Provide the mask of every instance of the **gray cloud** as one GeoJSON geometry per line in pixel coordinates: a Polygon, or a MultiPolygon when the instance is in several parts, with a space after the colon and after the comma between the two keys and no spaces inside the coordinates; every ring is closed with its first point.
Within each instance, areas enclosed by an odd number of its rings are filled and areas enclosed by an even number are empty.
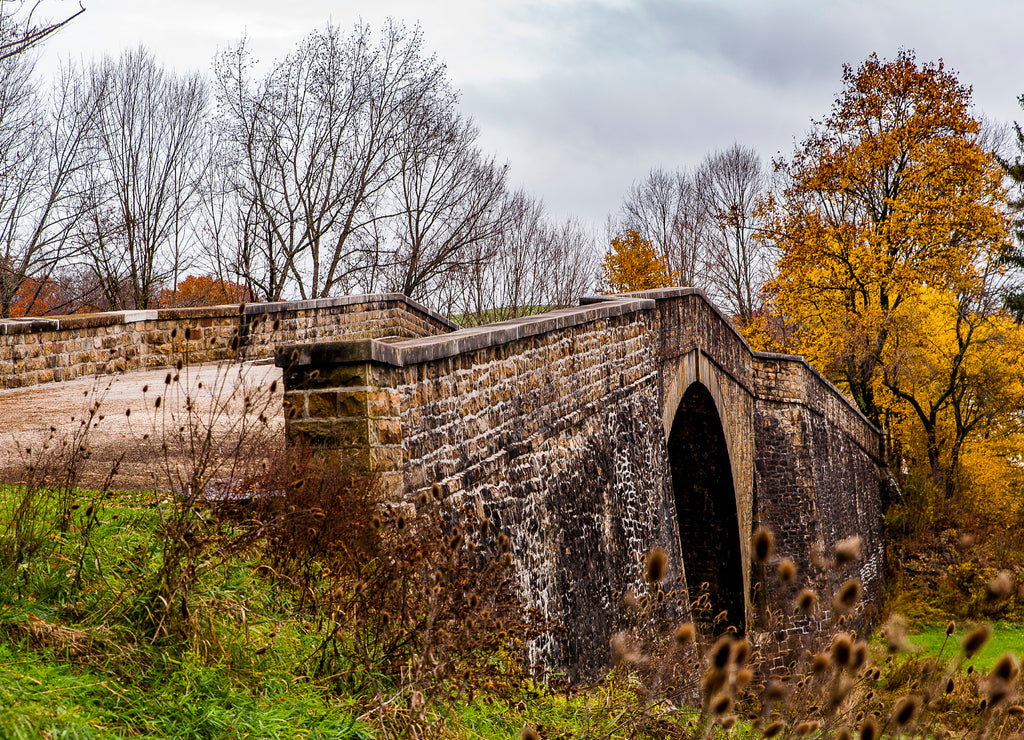
{"type": "Polygon", "coordinates": [[[616,208],[629,184],[655,166],[693,166],[708,152],[738,142],[756,148],[766,158],[789,153],[814,120],[826,116],[840,87],[842,64],[857,64],[873,52],[889,58],[901,47],[916,48],[920,60],[944,59],[973,90],[978,110],[998,121],[1024,120],[1015,97],[1024,91],[1018,48],[1024,10],[1016,0],[992,0],[971,4],[953,0],[495,0],[480,4],[456,0],[344,0],[295,0],[286,7],[268,0],[183,0],[176,4],[105,0],[88,3],[88,13],[46,45],[44,65],[68,54],[90,56],[144,43],[160,58],[177,67],[207,69],[215,50],[249,32],[257,56],[268,61],[286,52],[303,35],[330,20],[344,27],[361,19],[376,26],[389,14],[411,23],[421,20],[427,46],[448,62],[452,81],[463,90],[463,109],[480,123],[483,146],[510,163],[512,177],[546,199],[554,212],[578,214],[597,223],[616,208]]]}

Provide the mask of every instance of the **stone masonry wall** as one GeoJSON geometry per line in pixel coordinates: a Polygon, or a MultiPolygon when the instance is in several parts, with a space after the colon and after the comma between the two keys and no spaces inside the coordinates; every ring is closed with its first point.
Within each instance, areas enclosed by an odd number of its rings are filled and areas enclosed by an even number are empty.
{"type": "MultiPolygon", "coordinates": [[[[430,339],[384,345],[369,342],[284,348],[277,358],[285,373],[285,404],[294,410],[287,432],[356,454],[368,446],[371,459],[397,500],[408,499],[437,482],[452,503],[480,501],[494,527],[511,537],[515,571],[525,601],[568,629],[548,636],[533,647],[534,658],[561,667],[572,677],[593,677],[606,667],[609,639],[625,618],[620,594],[641,585],[640,555],[660,544],[671,553],[671,578],[678,577],[681,560],[662,425],[651,315],[638,311],[651,301],[622,300],[430,339]]],[[[678,619],[687,614],[686,600],[666,604],[667,613],[678,619]]]]}
{"type": "Polygon", "coordinates": [[[131,311],[0,321],[0,388],[14,388],[93,375],[169,366],[181,359],[196,362],[248,360],[272,357],[277,344],[341,338],[397,338],[422,337],[450,331],[457,327],[440,316],[396,293],[364,296],[349,296],[311,301],[131,311]]]}
{"type": "MultiPolygon", "coordinates": [[[[287,434],[343,451],[378,471],[392,501],[408,501],[436,483],[454,503],[480,503],[496,528],[511,536],[515,571],[526,602],[566,628],[533,645],[534,657],[577,678],[597,676],[608,664],[608,640],[622,621],[620,594],[641,585],[639,555],[660,544],[670,553],[671,577],[686,580],[679,533],[694,531],[692,522],[678,524],[670,464],[669,435],[680,401],[693,382],[706,387],[721,421],[735,490],[746,616],[754,615],[755,578],[748,554],[750,535],[759,522],[778,531],[779,551],[797,559],[803,577],[823,593],[846,576],[819,567],[813,551],[856,533],[863,537],[867,559],[857,572],[875,604],[882,588],[879,491],[881,436],[838,391],[798,359],[753,353],[734,327],[697,290],[671,289],[595,299],[580,307],[437,336],[386,343],[372,340],[303,344],[280,347],[275,360],[284,370],[287,434]]],[[[666,604],[668,618],[688,618],[688,597],[666,604]]],[[[782,640],[798,639],[814,625],[807,622],[778,633],[782,640]]],[[[775,591],[770,606],[788,605],[787,596],[775,591]]]]}
{"type": "MultiPolygon", "coordinates": [[[[754,364],[758,398],[755,409],[757,493],[760,522],[775,532],[778,552],[794,558],[800,573],[799,586],[768,591],[768,605],[780,613],[791,613],[794,588],[806,586],[816,589],[823,605],[828,605],[844,580],[857,576],[865,588],[864,608],[857,613],[852,625],[874,624],[884,585],[884,548],[882,540],[881,484],[884,479],[884,445],[878,430],[801,358],[764,354],[756,356],[754,364]],[[863,560],[837,569],[831,557],[837,542],[856,534],[863,538],[863,560]]],[[[789,639],[795,643],[817,632],[830,619],[826,609],[819,609],[815,615],[789,620],[789,639]]]]}

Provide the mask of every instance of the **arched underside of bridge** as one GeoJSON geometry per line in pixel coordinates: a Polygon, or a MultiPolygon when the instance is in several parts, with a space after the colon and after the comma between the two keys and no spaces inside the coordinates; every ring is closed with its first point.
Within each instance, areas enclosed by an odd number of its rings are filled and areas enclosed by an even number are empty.
{"type": "Polygon", "coordinates": [[[740,528],[730,460],[722,423],[711,394],[703,384],[693,383],[684,394],[676,411],[667,444],[684,569],[689,590],[693,618],[705,634],[718,634],[733,626],[740,635],[745,631],[744,573],[741,555],[740,528]]]}

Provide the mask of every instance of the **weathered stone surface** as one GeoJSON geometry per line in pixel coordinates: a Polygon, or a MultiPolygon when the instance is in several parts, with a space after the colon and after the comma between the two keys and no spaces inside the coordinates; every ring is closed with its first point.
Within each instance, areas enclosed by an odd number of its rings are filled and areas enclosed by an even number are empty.
{"type": "MultiPolygon", "coordinates": [[[[670,289],[591,299],[578,308],[436,336],[396,341],[329,342],[280,347],[275,358],[284,371],[288,435],[310,437],[375,467],[393,498],[405,500],[436,483],[457,503],[480,501],[494,526],[512,538],[515,572],[525,600],[565,628],[531,646],[535,656],[575,677],[596,676],[607,666],[609,637],[627,620],[620,595],[643,589],[640,556],[658,544],[670,552],[670,579],[682,586],[682,596],[665,602],[663,618],[686,619],[704,582],[710,601],[706,621],[725,608],[726,622],[739,629],[758,629],[766,607],[788,607],[791,594],[764,591],[756,585],[748,547],[754,527],[764,524],[778,532],[779,549],[797,560],[805,583],[826,594],[844,578],[859,574],[871,603],[878,603],[882,586],[879,482],[884,463],[880,433],[840,394],[799,358],[754,354],[736,330],[698,290],[670,289]],[[864,537],[866,560],[849,574],[823,569],[814,555],[853,533],[864,537]],[[337,392],[338,417],[326,418],[306,400],[337,392]]],[[[802,639],[817,620],[794,623],[782,639],[802,639]]]]}
{"type": "Polygon", "coordinates": [[[171,366],[180,360],[194,363],[264,359],[272,357],[278,344],[336,339],[387,339],[420,337],[453,331],[454,324],[398,293],[363,296],[349,296],[311,301],[116,312],[37,319],[13,319],[0,321],[0,387],[9,388],[87,375],[97,371],[104,373],[171,366]],[[43,353],[55,357],[50,367],[67,368],[58,376],[16,363],[43,353]]]}

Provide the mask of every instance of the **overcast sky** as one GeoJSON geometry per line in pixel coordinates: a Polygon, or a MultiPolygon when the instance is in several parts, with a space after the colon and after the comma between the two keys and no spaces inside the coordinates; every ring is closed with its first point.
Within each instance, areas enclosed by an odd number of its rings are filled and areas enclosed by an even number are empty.
{"type": "MultiPolygon", "coordinates": [[[[842,64],[857,65],[873,52],[890,59],[902,47],[914,49],[920,61],[942,60],[973,88],[976,112],[1004,124],[1024,118],[1016,99],[1024,90],[1020,45],[1024,6],[1016,0],[907,0],[463,0],[84,0],[87,11],[43,47],[41,68],[53,69],[61,58],[87,59],[142,44],[172,68],[208,71],[214,53],[247,34],[258,57],[267,61],[280,57],[306,33],[329,22],[347,28],[360,19],[377,27],[389,16],[422,26],[427,48],[447,62],[451,81],[462,92],[462,109],[479,123],[483,148],[509,163],[512,183],[543,197],[553,215],[576,215],[598,226],[619,207],[624,191],[653,167],[695,166],[709,152],[738,142],[756,148],[766,161],[779,154],[788,155],[814,119],[824,118],[840,88],[842,64]]],[[[51,16],[76,7],[66,0],[47,0],[51,16]]]]}

